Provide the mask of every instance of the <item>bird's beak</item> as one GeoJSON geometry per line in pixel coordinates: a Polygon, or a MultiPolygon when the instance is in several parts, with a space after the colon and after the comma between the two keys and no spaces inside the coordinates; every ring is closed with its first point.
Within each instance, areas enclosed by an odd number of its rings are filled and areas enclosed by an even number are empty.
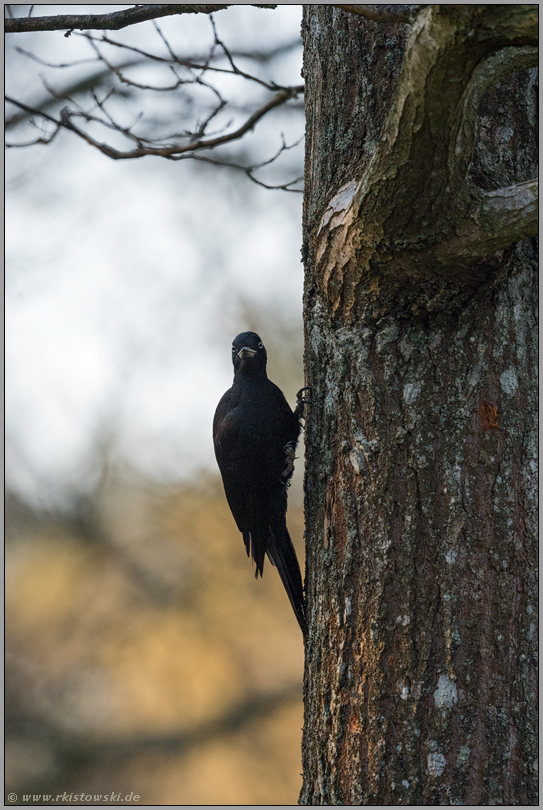
{"type": "Polygon", "coordinates": [[[241,360],[247,357],[252,358],[257,354],[256,350],[251,349],[248,347],[244,347],[238,352],[238,356],[241,360]]]}

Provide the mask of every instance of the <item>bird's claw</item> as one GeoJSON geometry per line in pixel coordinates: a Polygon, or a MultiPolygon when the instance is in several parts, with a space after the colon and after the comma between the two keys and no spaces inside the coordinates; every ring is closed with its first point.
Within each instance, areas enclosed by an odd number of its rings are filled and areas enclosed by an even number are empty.
{"type": "MultiPolygon", "coordinates": [[[[284,470],[282,474],[282,478],[289,478],[294,470],[295,450],[294,443],[287,443],[284,447],[285,457],[286,461],[286,465],[284,470]]],[[[287,485],[291,485],[289,481],[287,481],[287,485]]]]}
{"type": "Polygon", "coordinates": [[[312,403],[311,395],[312,391],[312,387],[304,387],[299,390],[296,396],[296,403],[295,415],[299,418],[303,418],[305,406],[312,403]],[[309,395],[306,395],[305,392],[309,392],[309,395]]]}

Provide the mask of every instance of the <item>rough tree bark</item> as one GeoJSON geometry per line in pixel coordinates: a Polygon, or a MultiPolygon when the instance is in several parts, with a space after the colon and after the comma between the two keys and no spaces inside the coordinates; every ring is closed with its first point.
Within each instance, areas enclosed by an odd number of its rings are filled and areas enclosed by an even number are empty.
{"type": "Polygon", "coordinates": [[[304,223],[306,382],[314,390],[306,427],[306,585],[310,626],[305,672],[304,778],[301,805],[536,805],[535,607],[536,603],[536,255],[536,72],[537,5],[422,5],[412,24],[373,22],[324,5],[305,5],[303,26],[307,109],[307,151],[304,223]]]}

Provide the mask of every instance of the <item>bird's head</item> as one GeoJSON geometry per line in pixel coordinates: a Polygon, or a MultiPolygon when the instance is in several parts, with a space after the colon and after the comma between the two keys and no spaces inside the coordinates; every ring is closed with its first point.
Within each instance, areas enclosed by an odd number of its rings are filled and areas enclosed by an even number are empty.
{"type": "Polygon", "coordinates": [[[239,370],[250,373],[265,372],[267,361],[267,355],[266,350],[258,334],[251,332],[243,332],[234,338],[232,345],[232,356],[235,373],[239,370]]]}

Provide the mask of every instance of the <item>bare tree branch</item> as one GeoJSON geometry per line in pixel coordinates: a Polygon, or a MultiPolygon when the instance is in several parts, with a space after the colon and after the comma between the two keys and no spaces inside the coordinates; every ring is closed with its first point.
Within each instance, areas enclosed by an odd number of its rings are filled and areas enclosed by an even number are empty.
{"type": "Polygon", "coordinates": [[[5,101],[16,106],[25,111],[28,115],[33,117],[35,116],[43,118],[53,123],[58,127],[62,126],[62,122],[54,118],[43,111],[25,104],[19,101],[8,96],[5,96],[5,101]]]}
{"type": "Polygon", "coordinates": [[[489,192],[481,192],[481,200],[475,205],[466,220],[455,227],[456,233],[436,246],[435,257],[440,264],[447,266],[453,261],[472,261],[507,248],[513,243],[522,239],[536,235],[538,230],[538,179],[489,192]]]}
{"type": "Polygon", "coordinates": [[[476,143],[479,103],[485,90],[516,70],[537,65],[538,9],[537,5],[431,5],[422,10],[413,23],[391,109],[375,151],[362,178],[345,186],[330,202],[321,222],[317,260],[321,264],[320,275],[334,307],[350,307],[361,275],[369,264],[381,264],[390,272],[449,272],[447,263],[456,260],[463,274],[471,261],[479,260],[536,231],[537,223],[534,211],[536,187],[532,182],[484,196],[467,176],[476,143]],[[417,250],[420,244],[444,245],[440,251],[436,246],[434,270],[428,271],[427,252],[417,250]]]}
{"type": "Polygon", "coordinates": [[[458,118],[459,123],[456,132],[451,134],[449,145],[449,163],[452,169],[456,168],[456,173],[461,184],[466,178],[476,143],[480,101],[487,90],[505,79],[512,73],[527,67],[536,67],[538,63],[538,48],[532,45],[528,45],[521,47],[510,46],[499,50],[492,56],[479,64],[473,73],[462,97],[458,118]]]}
{"type": "Polygon", "coordinates": [[[452,209],[463,206],[462,198],[466,189],[466,178],[476,139],[479,100],[489,86],[504,79],[512,71],[537,64],[537,6],[486,6],[482,5],[452,6],[433,6],[426,7],[413,26],[394,102],[380,143],[368,172],[364,208],[386,206],[389,234],[406,236],[411,231],[416,237],[420,232],[420,223],[430,211],[432,220],[448,225],[452,209]],[[413,200],[413,182],[424,189],[424,194],[413,200]],[[454,83],[446,78],[453,75],[459,77],[454,83]]]}
{"type": "MultiPolygon", "coordinates": [[[[94,72],[83,79],[79,79],[54,91],[46,84],[47,95],[44,95],[30,105],[34,116],[52,109],[60,101],[66,102],[84,94],[98,89],[111,83],[111,71],[107,68],[103,68],[94,72]]],[[[5,129],[9,130],[29,119],[29,113],[24,106],[18,105],[21,111],[10,116],[5,119],[5,129]]],[[[132,60],[116,66],[121,70],[141,64],[143,60],[132,60]]],[[[115,91],[117,95],[128,96],[131,91],[127,88],[120,88],[115,91]]],[[[10,103],[17,104],[16,100],[10,99],[10,103]]]]}
{"type": "MultiPolygon", "coordinates": [[[[48,89],[47,94],[35,100],[30,105],[34,115],[41,111],[49,111],[57,105],[59,100],[67,101],[101,87],[110,85],[114,75],[108,63],[101,56],[78,60],[71,63],[51,63],[20,47],[15,47],[17,52],[45,67],[62,70],[88,63],[102,63],[103,67],[99,68],[83,79],[78,79],[57,89],[53,92],[48,89]]],[[[135,54],[134,58],[125,60],[115,65],[115,70],[124,74],[125,70],[136,67],[140,67],[148,60],[171,66],[173,60],[177,64],[190,69],[229,73],[233,71],[208,64],[211,55],[195,55],[182,58],[173,55],[171,60],[110,39],[105,35],[101,38],[94,38],[89,35],[84,35],[88,41],[102,42],[120,49],[128,50],[135,54]]],[[[266,50],[242,50],[236,49],[229,51],[231,58],[242,58],[265,64],[301,45],[299,37],[280,46],[266,50]]],[[[21,107],[20,111],[6,118],[5,123],[6,131],[28,120],[30,114],[21,107]]],[[[116,89],[115,94],[126,97],[131,94],[131,87],[135,87],[135,83],[129,85],[126,81],[123,87],[116,89]]],[[[273,83],[260,82],[270,89],[277,90],[281,88],[273,83]]],[[[220,52],[213,54],[216,60],[227,59],[226,54],[220,52]]],[[[236,109],[236,105],[229,103],[229,110],[236,109]]],[[[249,77],[257,81],[257,77],[249,77]]],[[[295,108],[290,104],[289,109],[295,108]]]]}
{"type": "MultiPolygon", "coordinates": [[[[167,16],[204,13],[209,14],[229,8],[229,5],[199,4],[193,5],[157,4],[136,6],[122,11],[93,15],[61,15],[41,17],[30,17],[5,19],[5,33],[14,33],[63,30],[71,31],[76,30],[118,30],[142,22],[167,16]]],[[[251,4],[258,8],[276,9],[276,5],[264,4],[251,4]]]]}
{"type": "Polygon", "coordinates": [[[287,88],[278,93],[269,101],[252,114],[242,126],[232,132],[216,137],[183,144],[176,144],[159,147],[147,146],[143,145],[134,150],[123,152],[107,145],[99,142],[73,124],[72,118],[74,114],[66,107],[61,110],[61,122],[55,122],[76,133],[85,141],[114,160],[139,158],[148,155],[153,155],[172,159],[179,155],[205,149],[212,149],[218,146],[237,140],[253,128],[258,121],[273,109],[283,104],[303,91],[303,86],[297,87],[287,88]]]}
{"type": "MultiPolygon", "coordinates": [[[[7,100],[20,110],[6,121],[6,127],[30,121],[35,127],[40,118],[55,125],[53,135],[42,133],[36,140],[8,143],[8,147],[45,143],[62,128],[69,129],[92,146],[113,159],[132,159],[151,154],[173,160],[195,159],[197,152],[199,161],[243,172],[248,179],[262,187],[300,193],[300,177],[277,183],[267,183],[258,174],[260,169],[273,163],[290,147],[283,142],[278,152],[268,160],[248,162],[246,158],[233,159],[222,155],[212,158],[202,153],[238,140],[251,130],[260,119],[275,108],[303,93],[303,86],[283,87],[272,81],[266,81],[240,68],[236,63],[236,56],[219,37],[213,19],[210,15],[214,41],[207,55],[197,60],[177,55],[155,21],[154,25],[166,49],[157,53],[120,42],[104,33],[99,37],[87,32],[77,35],[87,40],[95,55],[91,60],[79,59],[77,65],[88,61],[102,63],[102,69],[59,90],[54,89],[41,77],[47,96],[34,103],[19,102],[10,96],[7,100]],[[109,101],[120,96],[128,97],[141,89],[164,93],[175,91],[175,117],[179,118],[179,101],[185,106],[193,122],[192,127],[169,135],[164,132],[164,121],[144,119],[142,112],[137,113],[129,125],[121,121],[122,108],[109,101]],[[207,79],[207,73],[235,76],[244,81],[251,81],[274,93],[274,97],[257,109],[241,110],[230,104],[227,109],[243,113],[246,122],[234,125],[216,117],[227,107],[227,101],[207,79]],[[133,143],[129,150],[103,141],[91,130],[76,123],[77,117],[92,125],[100,125],[117,132],[133,143]],[[144,82],[131,77],[130,68],[137,68],[150,63],[166,69],[166,81],[144,82]],[[211,105],[205,96],[179,92],[179,88],[188,85],[210,91],[216,97],[211,105]],[[108,47],[130,54],[121,64],[113,59],[108,47]],[[85,108],[74,98],[88,93],[94,104],[85,108]],[[59,101],[70,104],[62,109],[59,117],[53,117],[60,106],[59,101]],[[221,121],[215,132],[209,131],[214,120],[221,121]],[[103,86],[106,93],[96,92],[103,86]]],[[[18,47],[21,54],[52,68],[70,67],[64,63],[51,64],[18,47]]],[[[268,53],[257,52],[255,61],[266,61],[277,48],[268,53]]],[[[251,52],[240,55],[251,58],[251,52]]]]}

